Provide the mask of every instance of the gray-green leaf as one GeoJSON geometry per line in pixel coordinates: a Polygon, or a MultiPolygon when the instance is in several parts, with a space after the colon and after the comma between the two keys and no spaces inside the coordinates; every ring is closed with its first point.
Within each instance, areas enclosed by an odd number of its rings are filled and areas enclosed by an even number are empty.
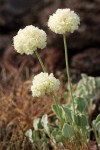
{"type": "Polygon", "coordinates": [[[33,126],[35,130],[38,130],[38,126],[39,124],[40,118],[37,118],[33,120],[33,126]]]}
{"type": "Polygon", "coordinates": [[[88,125],[88,121],[87,116],[83,115],[76,115],[75,118],[76,125],[82,127],[82,128],[86,128],[88,125]]]}
{"type": "Polygon", "coordinates": [[[63,110],[65,114],[64,119],[65,117],[65,120],[69,123],[73,122],[72,121],[71,109],[69,107],[65,106],[63,106],[63,110]]]}
{"type": "Polygon", "coordinates": [[[73,126],[68,125],[70,124],[65,123],[63,127],[62,132],[63,136],[69,140],[69,139],[73,137],[74,133],[74,131],[72,127],[73,126]]]}
{"type": "Polygon", "coordinates": [[[96,118],[95,123],[98,123],[100,120],[100,113],[96,118]]]}
{"type": "Polygon", "coordinates": [[[56,114],[59,119],[63,119],[63,116],[62,107],[61,107],[58,105],[53,105],[52,108],[53,110],[56,114]]]}
{"type": "Polygon", "coordinates": [[[96,125],[96,129],[99,133],[100,135],[100,120],[96,125]]]}
{"type": "Polygon", "coordinates": [[[59,142],[61,142],[62,135],[60,131],[58,130],[60,129],[54,129],[51,134],[52,137],[54,141],[58,143],[59,142]]]}
{"type": "Polygon", "coordinates": [[[46,113],[45,115],[42,116],[41,123],[47,133],[49,133],[48,121],[48,117],[46,113]]]}
{"type": "Polygon", "coordinates": [[[78,97],[75,102],[76,102],[77,106],[77,110],[81,112],[85,112],[87,110],[87,106],[86,102],[84,98],[78,97]]]}

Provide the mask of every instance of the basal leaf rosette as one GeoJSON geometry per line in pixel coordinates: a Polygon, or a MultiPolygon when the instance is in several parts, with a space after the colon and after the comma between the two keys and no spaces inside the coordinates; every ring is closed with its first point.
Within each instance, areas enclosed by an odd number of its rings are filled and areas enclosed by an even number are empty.
{"type": "Polygon", "coordinates": [[[37,97],[45,95],[47,93],[51,93],[56,91],[56,89],[57,91],[60,85],[60,81],[54,77],[53,73],[50,74],[50,75],[47,73],[45,73],[41,72],[41,73],[35,76],[32,82],[31,91],[32,91],[32,95],[33,97],[37,97]]]}
{"type": "Polygon", "coordinates": [[[66,34],[64,33],[69,32],[73,33],[76,29],[77,30],[80,23],[80,19],[78,15],[73,11],[70,11],[72,10],[65,8],[67,9],[58,9],[54,14],[49,17],[48,23],[48,27],[54,32],[60,34],[66,34]]]}
{"type": "Polygon", "coordinates": [[[41,49],[45,48],[47,41],[46,43],[47,39],[47,36],[45,32],[45,31],[42,30],[37,27],[36,27],[32,25],[28,25],[30,26],[26,26],[24,29],[20,29],[17,34],[18,35],[14,36],[13,41],[15,50],[19,53],[21,54],[25,54],[24,53],[28,55],[31,54],[33,54],[35,50],[39,49],[37,48],[41,49]]]}

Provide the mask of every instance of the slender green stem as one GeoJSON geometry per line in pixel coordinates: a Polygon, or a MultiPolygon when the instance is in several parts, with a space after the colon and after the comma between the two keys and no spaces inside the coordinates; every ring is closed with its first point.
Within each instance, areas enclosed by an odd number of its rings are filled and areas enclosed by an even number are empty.
{"type": "MultiPolygon", "coordinates": [[[[66,40],[66,36],[64,33],[63,38],[64,42],[65,56],[66,67],[66,71],[68,78],[68,84],[70,89],[69,93],[70,91],[70,95],[73,109],[75,115],[75,109],[74,100],[72,92],[72,86],[70,76],[69,70],[68,57],[67,45],[66,40]]],[[[75,122],[74,115],[72,114],[73,119],[72,123],[73,129],[74,127],[74,132],[76,140],[77,142],[77,138],[76,127],[77,129],[75,122]]],[[[79,145],[77,145],[79,148],[80,150],[80,146],[78,142],[77,144],[79,145]]]]}
{"type": "Polygon", "coordinates": [[[45,71],[46,73],[46,69],[40,56],[38,52],[36,50],[35,53],[40,63],[44,73],[45,71]]]}
{"type": "Polygon", "coordinates": [[[72,101],[73,109],[73,110],[75,114],[75,109],[73,96],[72,91],[72,86],[70,76],[69,70],[68,57],[67,45],[66,40],[66,35],[64,33],[63,38],[64,42],[65,56],[66,66],[66,70],[68,78],[68,82],[70,89],[71,103],[72,101]]]}

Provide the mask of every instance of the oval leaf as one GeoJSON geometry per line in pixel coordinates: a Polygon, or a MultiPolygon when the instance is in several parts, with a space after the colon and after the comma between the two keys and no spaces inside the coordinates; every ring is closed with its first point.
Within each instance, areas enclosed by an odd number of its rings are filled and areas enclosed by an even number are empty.
{"type": "Polygon", "coordinates": [[[62,134],[65,138],[69,139],[72,138],[74,134],[74,130],[73,129],[71,125],[70,127],[70,125],[66,123],[66,125],[65,123],[62,130],[62,134]]]}

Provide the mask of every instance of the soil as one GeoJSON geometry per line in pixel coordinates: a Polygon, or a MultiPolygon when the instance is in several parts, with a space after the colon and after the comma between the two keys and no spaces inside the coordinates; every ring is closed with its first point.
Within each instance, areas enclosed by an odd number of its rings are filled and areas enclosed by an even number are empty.
{"type": "MultiPolygon", "coordinates": [[[[4,150],[8,149],[15,150],[31,150],[31,144],[27,140],[27,138],[23,135],[27,128],[32,127],[32,121],[35,117],[40,116],[46,113],[50,115],[52,113],[50,108],[53,102],[51,97],[47,95],[47,96],[40,98],[32,98],[30,90],[31,82],[33,76],[41,71],[41,67],[37,60],[36,56],[34,54],[30,56],[23,55],[19,55],[14,49],[13,44],[13,37],[19,29],[24,27],[27,25],[32,24],[39,27],[44,29],[48,35],[48,40],[47,49],[39,51],[42,58],[49,72],[54,72],[56,77],[58,77],[61,81],[63,85],[67,79],[65,69],[64,53],[63,42],[62,36],[55,34],[47,28],[47,23],[49,15],[56,11],[56,9],[61,8],[70,8],[74,10],[80,16],[81,22],[79,30],[74,32],[73,34],[68,34],[67,38],[70,70],[72,79],[73,82],[77,82],[80,78],[80,73],[85,73],[91,76],[100,76],[100,0],[83,0],[85,1],[77,0],[33,0],[35,1],[29,0],[12,0],[1,0],[0,3],[0,150],[4,150]]],[[[97,116],[100,112],[99,108],[100,106],[99,99],[97,103],[98,111],[94,110],[93,118],[97,116]]],[[[58,92],[58,93],[61,98],[62,92],[63,94],[65,83],[58,92]]],[[[96,150],[94,143],[91,149],[96,150]]]]}

